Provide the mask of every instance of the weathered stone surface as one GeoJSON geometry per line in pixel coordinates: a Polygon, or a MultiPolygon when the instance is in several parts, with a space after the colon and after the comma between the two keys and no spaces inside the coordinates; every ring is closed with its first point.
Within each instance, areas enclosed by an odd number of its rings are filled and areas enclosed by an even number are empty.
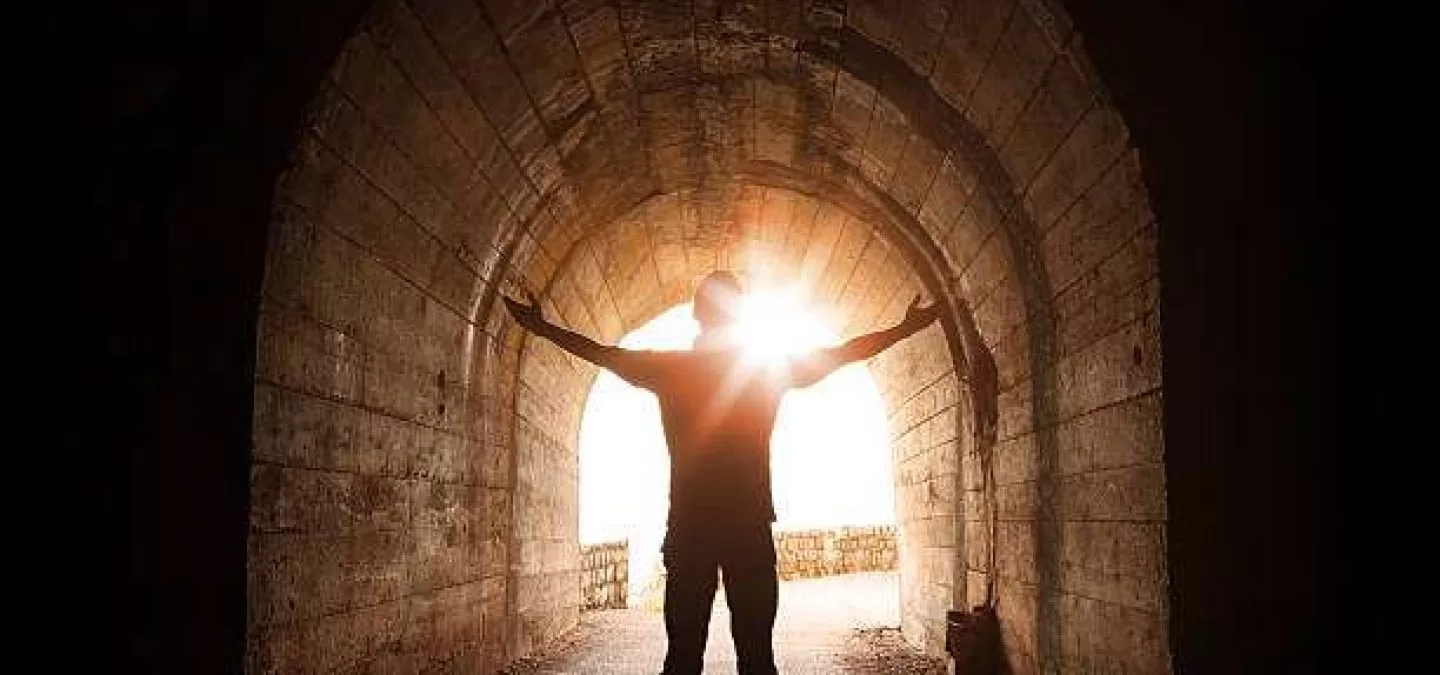
{"type": "Polygon", "coordinates": [[[1028,102],[1037,85],[1055,56],[1054,47],[1047,41],[1041,28],[1027,12],[1018,11],[1012,14],[1009,24],[998,39],[988,64],[971,95],[968,110],[969,115],[981,131],[996,138],[1003,139],[1008,137],[1015,118],[1028,102]]]}
{"type": "Polygon", "coordinates": [[[774,537],[777,556],[777,571],[782,580],[864,572],[895,570],[897,561],[896,541],[894,527],[850,527],[825,530],[776,532],[774,537]]]}
{"type": "Polygon", "coordinates": [[[629,587],[628,542],[621,541],[583,546],[581,551],[582,565],[582,610],[611,609],[622,609],[628,606],[629,587]]]}
{"type": "Polygon", "coordinates": [[[945,610],[983,601],[987,584],[996,584],[1008,661],[1016,672],[1168,672],[1156,228],[1124,122],[1104,101],[1063,10],[1045,1],[726,3],[382,0],[359,25],[316,95],[277,193],[258,328],[248,669],[258,672],[489,672],[563,634],[599,587],[620,577],[585,563],[578,541],[578,428],[595,368],[521,333],[498,306],[498,294],[536,293],[551,318],[608,343],[690,296],[698,278],[718,266],[733,267],[753,286],[792,287],[847,337],[896,322],[917,292],[943,301],[945,327],[929,328],[871,361],[890,423],[897,505],[894,546],[781,544],[794,576],[839,567],[892,564],[901,572],[901,622],[907,639],[938,655],[945,610]],[[954,343],[962,310],[994,362],[996,391],[981,390],[954,343]],[[972,417],[996,409],[994,446],[972,417]]]}

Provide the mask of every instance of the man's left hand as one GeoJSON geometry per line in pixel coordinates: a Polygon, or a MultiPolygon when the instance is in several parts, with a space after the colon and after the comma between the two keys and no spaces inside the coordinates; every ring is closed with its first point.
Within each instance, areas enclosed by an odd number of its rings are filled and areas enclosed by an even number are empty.
{"type": "Polygon", "coordinates": [[[545,323],[542,310],[538,302],[532,295],[526,293],[527,302],[523,303],[505,296],[504,301],[512,317],[524,328],[533,332],[545,323]]]}

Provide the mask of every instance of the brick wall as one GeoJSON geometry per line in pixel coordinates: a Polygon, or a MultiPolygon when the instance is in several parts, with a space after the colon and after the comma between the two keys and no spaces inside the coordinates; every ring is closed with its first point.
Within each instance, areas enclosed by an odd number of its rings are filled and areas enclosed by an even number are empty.
{"type": "Polygon", "coordinates": [[[1156,228],[1124,125],[1107,102],[1064,15],[1046,0],[922,3],[898,12],[868,0],[757,14],[738,6],[670,12],[663,3],[573,3],[532,15],[525,4],[380,0],[345,46],[313,101],[289,168],[277,188],[259,327],[250,553],[249,670],[263,672],[399,668],[484,670],[537,648],[575,624],[582,604],[575,435],[594,369],[518,332],[495,302],[497,292],[536,291],[552,319],[608,342],[688,296],[696,279],[717,267],[737,268],[754,282],[795,283],[845,336],[895,322],[918,289],[946,303],[946,327],[930,328],[870,363],[886,399],[894,451],[903,627],[908,638],[937,653],[945,610],[981,600],[987,583],[997,584],[1007,653],[1016,671],[1168,671],[1156,228]],[[983,344],[962,351],[994,358],[994,385],[984,389],[955,346],[956,325],[972,321],[983,344]]]}
{"type": "Polygon", "coordinates": [[[782,580],[874,571],[888,571],[896,569],[897,557],[894,528],[886,526],[871,527],[847,527],[839,529],[777,532],[774,537],[777,556],[777,571],[782,580]]]}
{"type": "Polygon", "coordinates": [[[960,467],[957,447],[962,441],[963,402],[949,351],[939,328],[930,328],[875,359],[871,364],[887,404],[894,472],[902,628],[908,640],[935,655],[944,651],[944,614],[961,590],[956,578],[956,561],[960,556],[956,533],[961,504],[955,496],[960,467]]]}
{"type": "MultiPolygon", "coordinates": [[[[777,573],[781,580],[803,579],[842,574],[896,570],[899,558],[895,526],[871,526],[867,527],[846,527],[822,530],[776,531],[773,536],[777,559],[777,573]]],[[[665,579],[663,566],[657,565],[654,578],[634,597],[634,606],[653,611],[662,611],[665,579]]]]}
{"type": "Polygon", "coordinates": [[[582,610],[608,609],[622,609],[627,607],[629,573],[627,540],[584,546],[581,553],[582,559],[582,610]]]}

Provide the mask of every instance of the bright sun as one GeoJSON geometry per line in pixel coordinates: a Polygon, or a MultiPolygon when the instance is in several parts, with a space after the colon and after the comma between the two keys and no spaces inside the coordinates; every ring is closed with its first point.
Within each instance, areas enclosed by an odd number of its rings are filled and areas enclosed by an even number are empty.
{"type": "Polygon", "coordinates": [[[801,310],[792,293],[779,292],[758,292],[747,295],[741,307],[737,329],[747,351],[768,360],[777,360],[788,356],[833,343],[835,336],[824,324],[801,310]]]}
{"type": "MultiPolygon", "coordinates": [[[[772,440],[772,478],[778,530],[817,529],[853,525],[894,524],[889,437],[884,405],[877,386],[863,363],[842,368],[812,387],[790,391],[783,401],[772,440]]],[[[631,592],[639,592],[657,569],[665,516],[669,461],[654,395],[631,386],[610,373],[600,373],[587,400],[580,431],[580,536],[583,543],[629,539],[631,592]]],[[[839,343],[839,335],[803,309],[792,293],[758,293],[747,294],[738,329],[748,352],[768,360],[839,343]]],[[[690,304],[676,306],[625,337],[619,344],[628,349],[689,350],[698,332],[690,304]]]]}

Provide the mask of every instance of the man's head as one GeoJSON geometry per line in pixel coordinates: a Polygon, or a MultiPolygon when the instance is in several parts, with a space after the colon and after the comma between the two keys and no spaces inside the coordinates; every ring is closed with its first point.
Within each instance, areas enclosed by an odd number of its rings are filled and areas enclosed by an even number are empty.
{"type": "Polygon", "coordinates": [[[708,331],[724,327],[737,319],[743,292],[739,279],[732,273],[727,271],[717,271],[708,275],[702,280],[697,288],[694,300],[694,317],[701,327],[702,331],[708,331]]]}

